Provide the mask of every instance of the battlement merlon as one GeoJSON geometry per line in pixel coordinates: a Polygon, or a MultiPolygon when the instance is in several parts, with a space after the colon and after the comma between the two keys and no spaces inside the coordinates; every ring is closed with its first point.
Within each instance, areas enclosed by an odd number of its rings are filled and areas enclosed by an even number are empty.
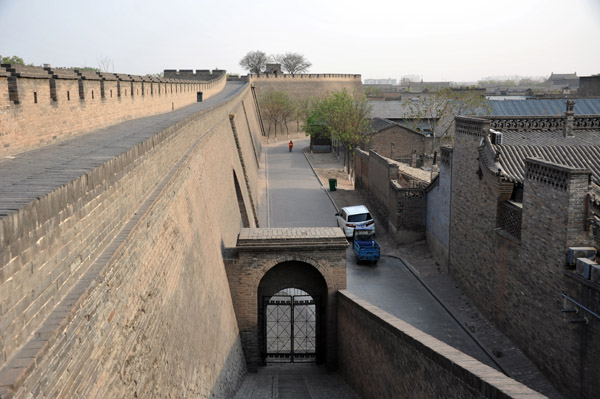
{"type": "Polygon", "coordinates": [[[190,69],[183,69],[179,70],[173,69],[164,69],[164,78],[167,79],[190,80],[203,81],[207,81],[220,78],[227,72],[224,70],[216,69],[212,70],[202,69],[197,69],[194,73],[194,70],[190,69]]]}

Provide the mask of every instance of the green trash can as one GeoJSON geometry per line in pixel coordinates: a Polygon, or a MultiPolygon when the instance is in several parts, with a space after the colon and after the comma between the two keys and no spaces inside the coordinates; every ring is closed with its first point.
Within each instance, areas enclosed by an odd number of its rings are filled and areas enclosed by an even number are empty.
{"type": "Polygon", "coordinates": [[[336,191],[337,183],[337,179],[333,178],[329,178],[329,187],[330,191],[336,191]]]}

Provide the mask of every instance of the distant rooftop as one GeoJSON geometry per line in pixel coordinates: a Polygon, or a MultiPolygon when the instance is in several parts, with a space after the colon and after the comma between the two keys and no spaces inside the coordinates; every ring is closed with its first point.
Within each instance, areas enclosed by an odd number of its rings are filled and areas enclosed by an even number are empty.
{"type": "MultiPolygon", "coordinates": [[[[488,103],[491,107],[491,114],[495,116],[515,116],[538,115],[564,115],[566,107],[566,99],[529,99],[527,100],[488,100],[488,103]]],[[[576,115],[600,115],[600,99],[572,99],[575,103],[574,111],[576,115]]]]}

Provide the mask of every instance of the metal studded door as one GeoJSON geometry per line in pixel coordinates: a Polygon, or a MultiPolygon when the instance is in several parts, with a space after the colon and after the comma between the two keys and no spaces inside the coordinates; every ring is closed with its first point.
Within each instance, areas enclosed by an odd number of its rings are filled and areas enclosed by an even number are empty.
{"type": "Polygon", "coordinates": [[[265,300],[265,350],[267,362],[312,362],[316,360],[317,342],[317,302],[309,295],[283,295],[279,293],[265,300]]]}

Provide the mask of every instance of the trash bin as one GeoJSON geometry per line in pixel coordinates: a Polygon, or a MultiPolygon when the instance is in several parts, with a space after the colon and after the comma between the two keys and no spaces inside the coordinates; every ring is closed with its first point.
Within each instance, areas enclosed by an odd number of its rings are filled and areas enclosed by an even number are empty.
{"type": "Polygon", "coordinates": [[[337,179],[333,178],[329,178],[329,187],[330,191],[336,191],[337,183],[337,179]]]}

